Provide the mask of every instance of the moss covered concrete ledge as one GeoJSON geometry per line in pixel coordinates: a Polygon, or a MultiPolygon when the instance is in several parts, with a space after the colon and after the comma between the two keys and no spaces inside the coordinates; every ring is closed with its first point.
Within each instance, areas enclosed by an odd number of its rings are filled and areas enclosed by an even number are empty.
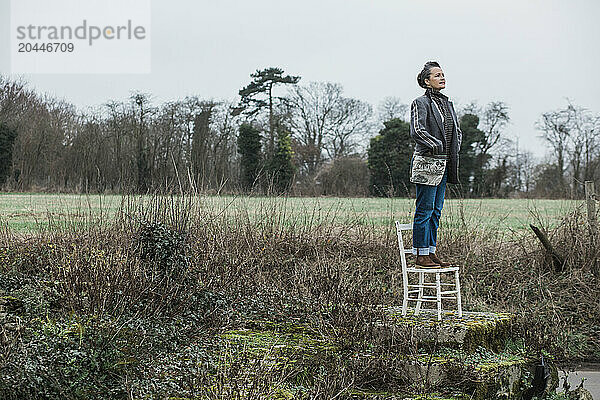
{"type": "Polygon", "coordinates": [[[482,347],[494,352],[501,351],[511,334],[511,330],[515,316],[509,313],[481,312],[464,312],[460,319],[455,312],[445,312],[441,321],[437,321],[437,315],[435,311],[425,309],[415,316],[414,309],[409,309],[406,316],[402,316],[402,307],[382,306],[386,313],[390,318],[389,322],[397,326],[410,327],[415,339],[421,344],[434,344],[457,348],[467,352],[475,351],[478,347],[482,347]]]}

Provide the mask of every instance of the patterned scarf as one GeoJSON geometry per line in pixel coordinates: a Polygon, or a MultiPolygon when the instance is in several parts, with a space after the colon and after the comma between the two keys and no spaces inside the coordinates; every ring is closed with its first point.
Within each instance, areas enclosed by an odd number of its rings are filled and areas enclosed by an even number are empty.
{"type": "Polygon", "coordinates": [[[448,98],[439,91],[428,88],[426,92],[436,103],[439,108],[442,111],[444,118],[443,126],[444,125],[445,146],[444,153],[451,157],[451,148],[453,136],[454,123],[453,120],[449,105],[448,98]]]}

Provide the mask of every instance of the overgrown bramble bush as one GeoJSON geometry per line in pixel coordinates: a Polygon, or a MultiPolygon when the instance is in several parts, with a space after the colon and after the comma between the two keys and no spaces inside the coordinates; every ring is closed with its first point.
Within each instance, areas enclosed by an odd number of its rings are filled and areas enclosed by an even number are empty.
{"type": "Polygon", "coordinates": [[[152,267],[156,268],[156,271],[166,277],[178,279],[183,278],[186,273],[190,263],[189,258],[189,250],[185,235],[179,232],[173,230],[163,224],[154,222],[155,223],[142,223],[135,244],[135,249],[138,253],[141,261],[152,267]]]}

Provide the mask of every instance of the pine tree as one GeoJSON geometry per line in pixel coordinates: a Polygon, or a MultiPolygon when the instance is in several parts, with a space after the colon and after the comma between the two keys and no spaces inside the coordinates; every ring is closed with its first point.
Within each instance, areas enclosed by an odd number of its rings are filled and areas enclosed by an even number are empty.
{"type": "Polygon", "coordinates": [[[269,173],[274,190],[278,193],[283,193],[288,192],[293,182],[294,177],[297,171],[293,161],[293,155],[291,137],[291,133],[283,126],[278,124],[277,129],[277,144],[275,153],[268,166],[269,173]]]}
{"type": "Polygon", "coordinates": [[[251,190],[256,183],[257,182],[261,166],[261,140],[260,131],[249,124],[245,123],[240,126],[238,140],[237,142],[238,152],[241,156],[241,181],[242,187],[246,190],[251,190]]]}
{"type": "Polygon", "coordinates": [[[409,178],[411,158],[413,153],[414,147],[413,141],[410,135],[410,125],[402,120],[396,118],[383,123],[384,127],[379,134],[370,140],[370,145],[368,151],[368,165],[371,176],[371,194],[378,196],[395,196],[406,195],[406,188],[411,186],[409,178]]]}
{"type": "Polygon", "coordinates": [[[258,70],[250,76],[254,79],[248,85],[239,91],[241,98],[239,107],[237,108],[237,112],[243,111],[249,115],[254,115],[263,109],[268,107],[269,117],[269,133],[265,152],[266,154],[266,159],[271,159],[274,153],[275,133],[275,126],[276,124],[274,112],[274,100],[280,100],[282,99],[273,95],[273,89],[275,85],[282,84],[296,84],[300,80],[300,76],[283,75],[284,71],[281,68],[271,67],[262,70],[258,70]]]}
{"type": "Polygon", "coordinates": [[[484,179],[484,171],[483,166],[487,163],[487,159],[482,161],[480,157],[489,157],[478,153],[477,149],[479,148],[478,144],[485,140],[485,134],[482,130],[478,129],[479,121],[479,117],[473,114],[467,113],[460,118],[460,125],[462,133],[462,140],[460,152],[460,158],[459,179],[462,186],[463,194],[475,193],[480,189],[484,179]]]}

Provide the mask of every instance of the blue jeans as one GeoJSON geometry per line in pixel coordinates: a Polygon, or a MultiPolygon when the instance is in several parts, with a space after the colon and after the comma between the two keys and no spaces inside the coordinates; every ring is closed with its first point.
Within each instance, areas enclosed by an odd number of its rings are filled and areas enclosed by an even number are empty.
{"type": "Polygon", "coordinates": [[[438,186],[433,186],[416,184],[416,205],[413,224],[413,254],[417,255],[417,248],[419,251],[419,255],[427,255],[436,251],[437,231],[444,201],[447,176],[447,169],[441,181],[438,186]]]}

